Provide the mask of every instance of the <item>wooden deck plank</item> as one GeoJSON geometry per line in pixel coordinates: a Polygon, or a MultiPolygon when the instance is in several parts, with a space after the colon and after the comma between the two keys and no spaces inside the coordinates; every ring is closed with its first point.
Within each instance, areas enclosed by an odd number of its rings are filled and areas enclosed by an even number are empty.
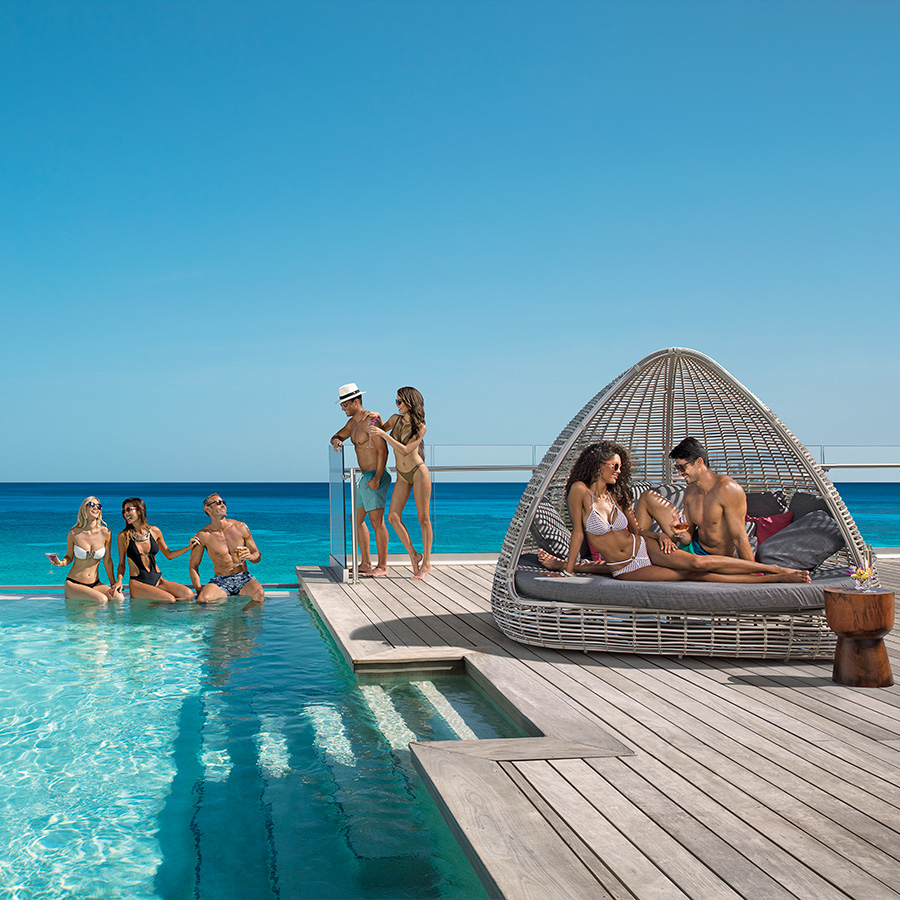
{"type": "Polygon", "coordinates": [[[412,746],[416,766],[423,778],[432,783],[446,818],[456,830],[462,846],[493,896],[501,896],[515,884],[515,900],[571,900],[575,898],[611,900],[611,896],[561,837],[549,834],[543,817],[502,771],[498,763],[432,748],[425,743],[412,746]]]}
{"type": "MultiPolygon", "coordinates": [[[[558,773],[549,762],[524,762],[515,764],[515,769],[526,777],[528,781],[555,810],[564,810],[566,819],[578,834],[584,835],[589,845],[603,847],[604,860],[617,879],[636,895],[649,900],[675,900],[681,898],[687,900],[694,895],[684,893],[670,875],[659,867],[643,849],[659,837],[656,833],[646,835],[647,840],[636,844],[604,814],[607,807],[604,801],[602,812],[558,773]]],[[[648,829],[651,823],[644,818],[640,825],[648,829]]],[[[598,791],[603,779],[597,779],[598,791]]]]}

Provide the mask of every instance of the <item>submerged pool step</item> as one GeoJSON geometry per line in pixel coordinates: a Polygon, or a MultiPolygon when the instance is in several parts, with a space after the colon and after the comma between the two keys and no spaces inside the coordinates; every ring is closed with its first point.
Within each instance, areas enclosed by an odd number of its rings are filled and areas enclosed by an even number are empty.
{"type": "Polygon", "coordinates": [[[436,687],[431,681],[415,681],[411,684],[426,698],[457,736],[462,740],[478,740],[477,735],[465,722],[462,717],[442,693],[436,687]]]}

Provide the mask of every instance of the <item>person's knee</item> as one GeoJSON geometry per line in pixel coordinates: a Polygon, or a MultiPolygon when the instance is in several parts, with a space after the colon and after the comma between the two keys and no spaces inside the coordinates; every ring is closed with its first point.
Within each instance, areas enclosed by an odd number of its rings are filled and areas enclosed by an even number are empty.
{"type": "Polygon", "coordinates": [[[388,520],[392,527],[396,528],[400,525],[402,521],[402,517],[400,513],[393,510],[391,510],[388,515],[388,520]]]}

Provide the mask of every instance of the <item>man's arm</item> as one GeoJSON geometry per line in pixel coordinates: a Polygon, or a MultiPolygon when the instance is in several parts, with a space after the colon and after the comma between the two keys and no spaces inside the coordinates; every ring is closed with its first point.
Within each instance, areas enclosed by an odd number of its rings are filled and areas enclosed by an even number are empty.
{"type": "Polygon", "coordinates": [[[737,483],[732,482],[723,493],[723,515],[725,527],[729,537],[734,545],[736,556],[742,559],[753,561],[754,556],[746,530],[746,513],[747,507],[746,496],[742,488],[737,483]]]}
{"type": "Polygon", "coordinates": [[[249,552],[248,556],[244,557],[244,562],[251,562],[256,563],[260,561],[261,557],[261,553],[256,544],[248,527],[244,523],[243,528],[245,533],[243,538],[245,546],[249,552]]]}
{"type": "Polygon", "coordinates": [[[198,534],[198,539],[200,543],[192,545],[189,561],[189,572],[191,583],[195,590],[199,592],[202,586],[201,580],[198,571],[205,547],[201,539],[198,534]]]}
{"type": "Polygon", "coordinates": [[[330,442],[336,452],[339,450],[343,443],[351,434],[351,427],[349,419],[345,426],[337,432],[330,438],[330,442]]]}
{"type": "Polygon", "coordinates": [[[386,442],[379,436],[375,435],[370,437],[377,456],[377,461],[373,476],[369,481],[366,486],[375,491],[379,487],[385,469],[388,457],[388,451],[386,442]]]}

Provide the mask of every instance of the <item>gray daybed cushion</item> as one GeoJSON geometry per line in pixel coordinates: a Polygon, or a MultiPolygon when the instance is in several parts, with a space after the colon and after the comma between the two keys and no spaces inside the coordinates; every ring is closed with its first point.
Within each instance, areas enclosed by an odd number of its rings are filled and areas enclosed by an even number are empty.
{"type": "Polygon", "coordinates": [[[758,584],[738,584],[691,582],[655,582],[621,581],[608,576],[583,575],[567,578],[552,577],[550,572],[535,570],[536,559],[524,556],[515,576],[516,591],[522,599],[528,599],[632,609],[653,609],[704,612],[724,612],[737,610],[748,613],[775,613],[822,609],[824,605],[823,587],[830,586],[848,589],[854,584],[847,574],[835,575],[833,571],[816,579],[810,584],[764,583],[758,584]]]}
{"type": "Polygon", "coordinates": [[[834,553],[844,547],[845,541],[838,525],[828,512],[821,510],[816,510],[808,513],[763,542],[759,547],[757,558],[761,563],[811,570],[820,565],[834,553]]]}
{"type": "Polygon", "coordinates": [[[789,511],[793,513],[795,522],[811,512],[819,510],[824,511],[831,515],[827,502],[820,497],[806,492],[798,491],[792,496],[789,507],[789,511]]]}
{"type": "Polygon", "coordinates": [[[787,498],[781,488],[774,491],[758,492],[751,492],[746,494],[747,504],[747,515],[753,517],[766,517],[781,514],[788,510],[787,498]]]}

